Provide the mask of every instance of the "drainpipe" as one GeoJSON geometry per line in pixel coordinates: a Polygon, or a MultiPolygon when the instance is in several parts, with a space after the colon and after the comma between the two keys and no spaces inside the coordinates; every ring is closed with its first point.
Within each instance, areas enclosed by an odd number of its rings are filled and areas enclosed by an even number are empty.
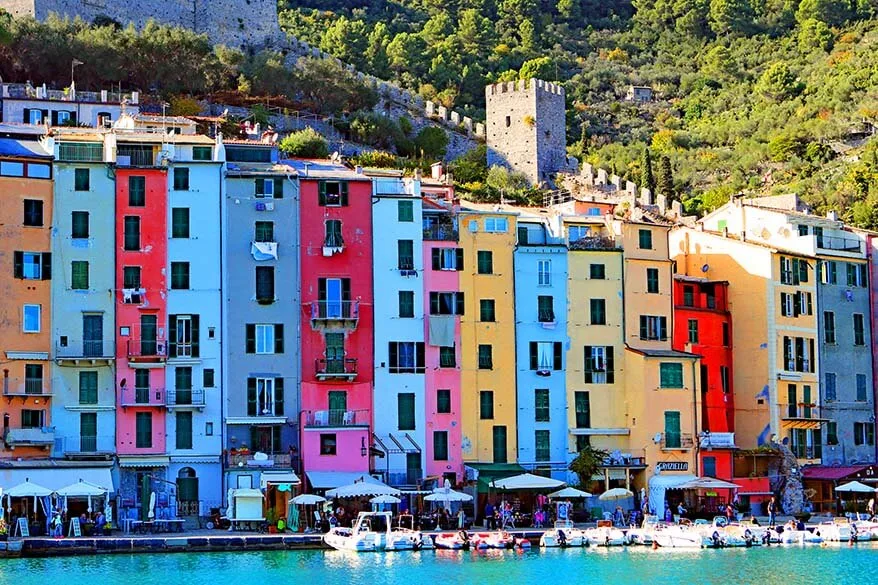
{"type": "Polygon", "coordinates": [[[303,425],[301,402],[301,373],[302,361],[301,357],[302,339],[302,329],[301,325],[302,315],[301,307],[302,289],[300,259],[300,215],[299,211],[300,189],[300,183],[297,175],[287,174],[286,178],[292,187],[293,191],[291,199],[293,207],[291,213],[295,228],[293,232],[294,240],[293,244],[295,253],[296,265],[294,277],[296,297],[296,301],[299,323],[296,329],[296,347],[299,355],[295,362],[296,388],[296,417],[299,464],[295,470],[304,475],[303,459],[304,455],[303,442],[303,425]]]}
{"type": "Polygon", "coordinates": [[[224,334],[227,329],[224,325],[225,313],[225,301],[224,297],[227,289],[224,285],[226,271],[224,265],[225,254],[223,252],[224,242],[223,233],[225,226],[223,219],[225,206],[223,196],[223,188],[225,184],[225,163],[218,165],[219,185],[219,215],[220,273],[220,301],[219,305],[220,319],[220,332],[218,336],[219,346],[219,369],[221,374],[220,411],[219,427],[221,476],[220,481],[222,491],[220,501],[221,505],[228,491],[226,468],[226,459],[223,455],[225,450],[226,427],[225,422],[225,396],[227,396],[227,377],[224,365],[224,334]]]}
{"type": "MultiPolygon", "coordinates": [[[[875,274],[873,262],[873,250],[872,246],[875,236],[868,234],[866,242],[866,258],[868,263],[870,280],[869,293],[869,313],[871,341],[872,353],[871,351],[873,374],[873,390],[872,395],[873,401],[871,418],[874,420],[878,417],[878,389],[875,384],[876,372],[878,369],[878,357],[874,343],[875,328],[873,303],[878,297],[875,287],[875,274]]],[[[876,442],[874,457],[878,462],[878,442],[876,442]]]]}
{"type": "Polygon", "coordinates": [[[692,412],[693,416],[693,433],[695,457],[694,460],[694,470],[697,478],[699,475],[700,436],[701,434],[697,432],[699,419],[698,412],[698,389],[697,384],[698,380],[696,376],[697,372],[696,364],[698,360],[691,360],[691,365],[693,380],[692,386],[693,402],[692,412]]]}

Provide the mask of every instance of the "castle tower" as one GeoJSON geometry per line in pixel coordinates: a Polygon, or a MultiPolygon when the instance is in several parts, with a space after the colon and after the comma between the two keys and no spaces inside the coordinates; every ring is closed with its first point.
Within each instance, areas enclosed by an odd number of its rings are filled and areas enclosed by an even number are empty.
{"type": "Polygon", "coordinates": [[[494,84],[486,87],[486,120],[487,158],[488,165],[500,165],[526,174],[533,185],[549,180],[552,173],[567,169],[565,103],[564,90],[560,85],[536,79],[528,79],[494,84]]]}

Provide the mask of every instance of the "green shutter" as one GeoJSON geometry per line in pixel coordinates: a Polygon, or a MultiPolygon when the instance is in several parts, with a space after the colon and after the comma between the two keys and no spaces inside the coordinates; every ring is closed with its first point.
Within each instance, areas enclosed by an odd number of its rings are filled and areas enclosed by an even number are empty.
{"type": "Polygon", "coordinates": [[[400,431],[415,430],[415,393],[400,393],[398,396],[398,428],[400,431]]]}
{"type": "Polygon", "coordinates": [[[90,170],[87,168],[76,168],[74,171],[75,186],[74,187],[75,191],[88,191],[90,187],[90,170]]]}
{"type": "Polygon", "coordinates": [[[192,449],[193,445],[192,428],[192,412],[186,411],[180,411],[176,413],[176,449],[192,449]]]}
{"type": "Polygon", "coordinates": [[[590,428],[590,395],[588,392],[578,391],[575,394],[575,418],[576,428],[590,428]]]}
{"type": "Polygon", "coordinates": [[[434,447],[433,452],[433,459],[439,461],[448,461],[448,435],[447,431],[434,431],[433,436],[433,443],[434,447]]]}
{"type": "Polygon", "coordinates": [[[251,354],[255,353],[256,349],[255,328],[255,324],[245,324],[245,353],[251,354]]]}
{"type": "Polygon", "coordinates": [[[193,160],[198,161],[210,161],[212,158],[212,152],[211,147],[207,146],[193,146],[193,160]]]}
{"type": "Polygon", "coordinates": [[[168,317],[168,356],[177,357],[177,315],[171,313],[168,317]]]}
{"type": "Polygon", "coordinates": [[[660,388],[683,388],[683,365],[678,363],[660,363],[660,388]]]}
{"type": "Polygon", "coordinates": [[[202,385],[206,388],[210,388],[215,387],[215,370],[211,368],[207,368],[203,370],[203,381],[202,385]]]}
{"type": "Polygon", "coordinates": [[[284,185],[285,179],[281,177],[277,177],[273,179],[274,183],[274,191],[273,198],[278,199],[282,199],[283,197],[284,185]]]}
{"type": "Polygon", "coordinates": [[[90,404],[98,404],[98,373],[94,371],[84,371],[79,373],[79,403],[83,405],[90,404]]]}
{"type": "Polygon", "coordinates": [[[93,452],[97,451],[96,439],[97,437],[97,413],[80,413],[80,450],[83,452],[93,452]]]}
{"type": "Polygon", "coordinates": [[[398,201],[398,222],[414,222],[413,213],[413,201],[398,201]]]}
{"type": "Polygon", "coordinates": [[[75,290],[87,290],[89,287],[89,265],[87,261],[73,261],[71,264],[71,288],[75,290]]]}
{"type": "Polygon", "coordinates": [[[480,419],[485,420],[489,420],[494,418],[493,391],[480,391],[480,419]]]}
{"type": "Polygon", "coordinates": [[[437,392],[437,413],[451,413],[451,391],[448,389],[438,389],[437,392]]]}
{"type": "Polygon", "coordinates": [[[538,342],[529,342],[529,369],[533,371],[539,369],[538,356],[538,342]]]}
{"type": "Polygon", "coordinates": [[[152,448],[152,414],[140,412],[136,414],[136,448],[152,448]]]}
{"type": "Polygon", "coordinates": [[[340,206],[348,206],[348,197],[349,191],[347,182],[340,182],[339,186],[340,194],[340,206]]]}
{"type": "Polygon", "coordinates": [[[277,377],[274,382],[274,416],[284,416],[284,379],[277,377]]]}
{"type": "Polygon", "coordinates": [[[189,178],[189,168],[184,167],[180,168],[174,168],[173,176],[174,190],[188,190],[190,185],[189,178]]]}
{"type": "Polygon", "coordinates": [[[507,430],[505,426],[494,426],[492,434],[493,444],[493,455],[494,463],[507,463],[507,430]]]}
{"type": "Polygon", "coordinates": [[[191,324],[191,341],[192,357],[200,357],[200,316],[196,314],[190,316],[191,324]]]}
{"type": "Polygon", "coordinates": [[[323,181],[318,181],[318,206],[326,206],[326,183],[323,181]]]}
{"type": "Polygon", "coordinates": [[[550,433],[546,430],[537,430],[535,433],[535,457],[536,461],[550,461],[550,433]]]}
{"type": "Polygon", "coordinates": [[[190,215],[189,208],[172,208],[172,238],[190,238],[190,215]]]}
{"type": "Polygon", "coordinates": [[[257,416],[257,396],[256,379],[252,377],[247,379],[247,412],[248,416],[257,416]]]}
{"type": "Polygon", "coordinates": [[[72,227],[71,238],[89,238],[89,213],[82,211],[75,211],[71,215],[72,227]]]}
{"type": "Polygon", "coordinates": [[[550,405],[549,389],[536,389],[534,392],[535,414],[535,422],[550,422],[550,405]]]}
{"type": "Polygon", "coordinates": [[[664,415],[665,421],[665,446],[669,448],[681,448],[681,439],[680,412],[676,411],[665,411],[664,415]]]}

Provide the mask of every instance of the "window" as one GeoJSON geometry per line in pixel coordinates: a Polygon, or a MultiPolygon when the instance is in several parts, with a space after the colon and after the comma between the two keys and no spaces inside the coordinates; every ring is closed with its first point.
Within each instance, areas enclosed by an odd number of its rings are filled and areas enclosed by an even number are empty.
{"type": "Polygon", "coordinates": [[[607,325],[606,316],[606,299],[590,299],[590,325],[607,325]]]}
{"type": "Polygon", "coordinates": [[[847,282],[847,286],[852,287],[867,287],[868,285],[867,265],[863,264],[846,263],[847,282]]]}
{"type": "Polygon", "coordinates": [[[33,304],[25,304],[23,307],[23,322],[22,331],[25,333],[39,333],[41,330],[41,305],[33,304]]]}
{"type": "Polygon", "coordinates": [[[807,236],[809,233],[809,229],[807,225],[801,225],[801,224],[797,226],[797,232],[799,236],[807,236]]]}
{"type": "Polygon", "coordinates": [[[504,233],[508,231],[508,222],[507,218],[485,218],[485,232],[490,233],[504,233]]]}
{"type": "Polygon", "coordinates": [[[274,283],[274,267],[260,267],[255,267],[256,293],[256,300],[263,303],[274,302],[275,298],[274,283]]]}
{"type": "Polygon", "coordinates": [[[783,350],[784,366],[787,371],[806,372],[814,372],[814,364],[811,356],[815,355],[813,339],[797,337],[791,337],[783,336],[783,350]]]}
{"type": "Polygon", "coordinates": [[[425,367],[424,342],[389,342],[389,373],[424,373],[425,367]]]}
{"type": "Polygon", "coordinates": [[[730,390],[729,368],[726,366],[720,366],[720,372],[721,384],[722,390],[724,394],[729,394],[730,390]]]}
{"type": "Polygon", "coordinates": [[[284,179],[281,177],[277,177],[273,179],[265,178],[257,178],[255,181],[255,198],[277,198],[279,199],[283,197],[283,193],[284,179]]]}
{"type": "Polygon", "coordinates": [[[183,167],[173,168],[173,190],[189,190],[190,186],[189,168],[183,167]]]}
{"type": "Polygon", "coordinates": [[[867,380],[866,375],[862,374],[856,374],[856,401],[861,402],[867,401],[867,380]]]}
{"type": "Polygon", "coordinates": [[[838,437],[837,428],[837,423],[833,421],[828,421],[825,423],[826,431],[826,445],[839,445],[838,437]]]}
{"type": "Polygon", "coordinates": [[[333,456],[337,454],[336,434],[320,434],[320,454],[323,455],[333,456]]]}
{"type": "Polygon", "coordinates": [[[836,384],[837,378],[836,373],[829,372],[825,372],[824,377],[825,400],[829,401],[833,401],[837,400],[837,393],[836,384]]]}
{"type": "Polygon", "coordinates": [[[190,285],[189,270],[189,262],[171,262],[171,289],[189,289],[190,285]]]}
{"type": "Polygon", "coordinates": [[[338,249],[343,248],[344,244],[342,229],[342,224],[341,220],[325,220],[325,227],[324,246],[328,248],[334,248],[338,249]]]}
{"type": "Polygon", "coordinates": [[[176,428],[176,449],[193,449],[193,444],[192,427],[193,419],[192,412],[188,411],[178,411],[175,416],[176,428]]]}
{"type": "Polygon", "coordinates": [[[247,410],[248,416],[284,416],[284,378],[252,377],[247,380],[247,410]]]}
{"type": "Polygon", "coordinates": [[[854,334],[854,345],[859,346],[865,345],[864,314],[853,314],[854,334]]]}
{"type": "Polygon", "coordinates": [[[818,266],[820,274],[820,279],[823,284],[837,284],[838,279],[837,276],[837,264],[835,261],[827,260],[822,260],[818,266]]]}
{"type": "Polygon", "coordinates": [[[141,218],[136,216],[126,216],[124,219],[124,250],[129,251],[140,251],[140,241],[141,237],[140,232],[141,222],[141,218]]]}
{"type": "Polygon", "coordinates": [[[89,237],[89,213],[84,211],[73,211],[71,215],[72,228],[71,237],[76,239],[87,238],[89,237]]]}
{"type": "Polygon", "coordinates": [[[832,344],[836,343],[835,320],[834,312],[830,311],[824,311],[823,315],[824,317],[824,342],[827,343],[832,344]]]}
{"type": "Polygon", "coordinates": [[[571,225],[567,227],[568,243],[573,243],[578,241],[589,236],[590,230],[588,226],[578,225],[571,225]]]}
{"type": "Polygon", "coordinates": [[[43,200],[24,199],[24,213],[23,226],[39,227],[43,226],[43,200]]]}
{"type": "Polygon", "coordinates": [[[76,168],[74,171],[74,191],[88,191],[90,188],[90,169],[86,168],[76,168]]]}
{"type": "Polygon", "coordinates": [[[664,316],[658,316],[640,315],[640,340],[654,340],[663,341],[667,340],[667,318],[664,316]]]}
{"type": "Polygon", "coordinates": [[[699,340],[699,336],[698,323],[697,319],[688,319],[688,342],[692,344],[697,344],[699,340]]]}
{"type": "Polygon", "coordinates": [[[150,373],[148,369],[137,369],[135,372],[135,404],[148,404],[150,400],[150,373]]]}
{"type": "Polygon", "coordinates": [[[400,318],[414,318],[414,291],[399,291],[398,296],[398,310],[400,318]]]}
{"type": "Polygon", "coordinates": [[[575,444],[576,452],[578,453],[588,448],[591,444],[590,436],[586,435],[575,435],[575,444]]]}
{"type": "Polygon", "coordinates": [[[562,370],[562,366],[563,346],[562,342],[530,342],[529,346],[530,360],[530,370],[539,372],[547,372],[551,370],[562,370]]]}
{"type": "Polygon", "coordinates": [[[647,282],[647,293],[659,293],[659,270],[655,268],[647,268],[646,272],[647,282]]]}
{"type": "Polygon", "coordinates": [[[279,354],[284,352],[284,328],[283,324],[247,324],[245,328],[246,330],[246,353],[263,354],[279,354]]]}
{"type": "Polygon", "coordinates": [[[464,292],[430,292],[430,315],[464,315],[464,292]]]}
{"type": "Polygon", "coordinates": [[[45,418],[45,411],[41,410],[32,410],[29,409],[21,411],[21,428],[39,428],[44,426],[45,418]]]}
{"type": "Polygon", "coordinates": [[[444,414],[451,414],[451,393],[450,389],[437,389],[437,413],[444,414]]]}
{"type": "Polygon", "coordinates": [[[493,369],[492,350],[492,346],[488,344],[478,344],[478,369],[493,369]]]}
{"type": "Polygon", "coordinates": [[[431,248],[431,261],[433,270],[446,270],[450,271],[463,269],[463,252],[462,248],[437,248],[431,248]]]}
{"type": "Polygon", "coordinates": [[[493,252],[480,250],[477,254],[478,274],[493,274],[493,252]]]}
{"type": "Polygon", "coordinates": [[[51,279],[51,253],[41,253],[14,251],[14,277],[19,279],[38,280],[47,280],[51,279]]]}
{"type": "Polygon", "coordinates": [[[203,380],[202,385],[206,388],[211,388],[215,387],[215,370],[211,368],[205,368],[203,371],[203,380]]]}
{"type": "Polygon", "coordinates": [[[136,448],[152,448],[152,413],[146,412],[138,412],[136,415],[136,448]]]}
{"type": "Polygon", "coordinates": [[[335,207],[348,205],[348,183],[336,181],[322,181],[318,183],[318,204],[321,206],[330,206],[335,207]]]}
{"type": "Polygon", "coordinates": [[[398,240],[398,269],[403,270],[414,270],[414,261],[413,240],[398,240]]]}
{"type": "Polygon", "coordinates": [[[448,454],[448,431],[433,431],[433,459],[439,461],[446,461],[449,459],[448,454]]]}
{"type": "Polygon", "coordinates": [[[866,445],[871,446],[875,444],[874,433],[874,423],[858,423],[853,423],[854,431],[854,444],[858,446],[861,445],[866,445]]]}
{"type": "Polygon", "coordinates": [[[415,419],[415,393],[400,393],[398,396],[398,430],[402,431],[411,430],[415,430],[416,426],[415,419]]]}
{"type": "Polygon", "coordinates": [[[141,288],[141,268],[133,266],[125,266],[123,269],[123,288],[130,289],[137,289],[141,288]]]}
{"type": "Polygon", "coordinates": [[[132,207],[141,207],[145,206],[145,176],[128,176],[128,205],[132,207]]]}
{"type": "Polygon", "coordinates": [[[274,242],[274,222],[270,221],[255,221],[254,241],[259,242],[274,242]]]}
{"type": "Polygon", "coordinates": [[[550,431],[546,430],[535,430],[535,460],[539,462],[549,461],[551,457],[550,448],[550,431]]]}
{"type": "Polygon", "coordinates": [[[493,463],[506,463],[508,459],[507,454],[507,430],[506,426],[494,426],[492,430],[493,448],[493,463]]]}
{"type": "Polygon", "coordinates": [[[584,346],[584,382],[597,384],[614,383],[614,348],[611,346],[584,346]]]}
{"type": "Polygon", "coordinates": [[[792,258],[780,256],[780,279],[782,284],[795,285],[808,282],[808,262],[804,259],[792,258]]]}
{"type": "Polygon", "coordinates": [[[652,231],[648,229],[640,229],[638,233],[639,249],[653,249],[652,235],[652,231]]]}
{"type": "Polygon", "coordinates": [[[544,323],[553,323],[555,319],[553,304],[553,297],[551,296],[540,295],[538,298],[538,321],[544,323]]]}
{"type": "Polygon", "coordinates": [[[593,279],[599,279],[601,280],[606,279],[605,266],[604,264],[590,264],[589,268],[590,278],[593,279]]]}
{"type": "Polygon", "coordinates": [[[730,346],[730,328],[729,323],[724,322],[722,325],[722,344],[725,348],[730,346]]]}
{"type": "Polygon", "coordinates": [[[534,401],[535,407],[535,422],[550,422],[550,408],[549,403],[550,397],[548,389],[534,389],[535,397],[534,401]]]}
{"type": "Polygon", "coordinates": [[[680,411],[664,411],[664,448],[677,449],[681,448],[682,444],[681,428],[680,423],[680,411]]]}
{"type": "Polygon", "coordinates": [[[442,368],[452,368],[456,367],[456,346],[439,346],[439,366],[442,368]]]}
{"type": "Polygon", "coordinates": [[[479,401],[480,406],[479,415],[481,420],[490,420],[494,418],[494,395],[493,391],[487,390],[483,390],[479,392],[480,403],[479,401]]]}
{"type": "Polygon", "coordinates": [[[398,201],[398,222],[414,222],[413,211],[414,206],[412,201],[398,201]]]}
{"type": "Polygon", "coordinates": [[[71,288],[74,290],[87,290],[89,287],[89,263],[86,261],[71,261],[71,288]]]}
{"type": "Polygon", "coordinates": [[[190,238],[190,212],[189,208],[172,208],[172,238],[190,238]]]}
{"type": "Polygon", "coordinates": [[[94,371],[81,371],[79,374],[79,404],[84,405],[94,405],[98,403],[98,372],[94,371]]]}
{"type": "Polygon", "coordinates": [[[551,286],[551,260],[538,260],[538,286],[551,286]]]}
{"type": "Polygon", "coordinates": [[[43,366],[40,364],[25,364],[25,394],[42,394],[43,378],[43,366]]]}
{"type": "Polygon", "coordinates": [[[91,413],[80,413],[80,452],[97,452],[97,413],[91,413]]]}
{"type": "Polygon", "coordinates": [[[212,160],[212,151],[211,147],[207,146],[193,146],[193,161],[208,161],[212,160]]]}
{"type": "Polygon", "coordinates": [[[686,307],[694,307],[694,287],[690,286],[683,286],[683,305],[686,307]]]}
{"type": "Polygon", "coordinates": [[[683,364],[677,363],[660,363],[660,388],[683,388],[683,364]]]}
{"type": "Polygon", "coordinates": [[[480,322],[495,322],[495,301],[492,299],[480,299],[480,322]]]}
{"type": "Polygon", "coordinates": [[[781,312],[782,316],[797,317],[800,315],[813,315],[812,295],[809,293],[798,291],[795,293],[781,293],[781,312]]]}
{"type": "Polygon", "coordinates": [[[574,392],[575,414],[575,420],[576,428],[590,428],[590,396],[589,392],[579,391],[574,392]]]}

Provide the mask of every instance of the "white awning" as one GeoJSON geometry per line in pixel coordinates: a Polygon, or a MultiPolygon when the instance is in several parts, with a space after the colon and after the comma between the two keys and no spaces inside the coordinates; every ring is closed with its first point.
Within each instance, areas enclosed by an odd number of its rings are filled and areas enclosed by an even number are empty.
{"type": "Polygon", "coordinates": [[[125,468],[144,468],[167,467],[169,464],[170,459],[166,456],[141,456],[143,457],[135,456],[131,457],[125,456],[119,456],[119,466],[125,468]]]}
{"type": "Polygon", "coordinates": [[[56,490],[57,495],[62,496],[75,498],[78,497],[88,497],[92,496],[97,497],[105,496],[109,489],[86,482],[81,481],[56,490]]]}
{"type": "Polygon", "coordinates": [[[650,506],[655,513],[661,517],[665,514],[665,495],[667,490],[677,489],[684,484],[696,479],[696,476],[692,474],[664,474],[660,475],[653,475],[649,480],[649,500],[650,506]]]}
{"type": "Polygon", "coordinates": [[[333,489],[326,492],[327,497],[338,498],[356,498],[370,496],[390,495],[397,496],[402,492],[381,482],[376,482],[358,481],[358,482],[333,489]]]}
{"type": "Polygon", "coordinates": [[[541,476],[534,475],[529,473],[525,473],[517,476],[494,480],[490,486],[496,489],[509,490],[542,489],[556,489],[564,486],[565,482],[541,476]]]}
{"type": "Polygon", "coordinates": [[[297,485],[301,483],[301,481],[295,473],[290,471],[286,472],[271,472],[263,471],[260,475],[260,487],[264,490],[268,484],[288,484],[297,485]]]}
{"type": "Polygon", "coordinates": [[[323,471],[307,471],[306,475],[313,489],[329,489],[351,484],[359,480],[365,481],[378,482],[374,478],[363,472],[345,472],[323,471]]]}
{"type": "Polygon", "coordinates": [[[0,468],[0,485],[6,490],[27,481],[43,486],[54,492],[60,489],[82,481],[103,488],[111,492],[115,491],[110,467],[76,467],[72,468],[56,467],[47,467],[43,468],[0,468]]]}

